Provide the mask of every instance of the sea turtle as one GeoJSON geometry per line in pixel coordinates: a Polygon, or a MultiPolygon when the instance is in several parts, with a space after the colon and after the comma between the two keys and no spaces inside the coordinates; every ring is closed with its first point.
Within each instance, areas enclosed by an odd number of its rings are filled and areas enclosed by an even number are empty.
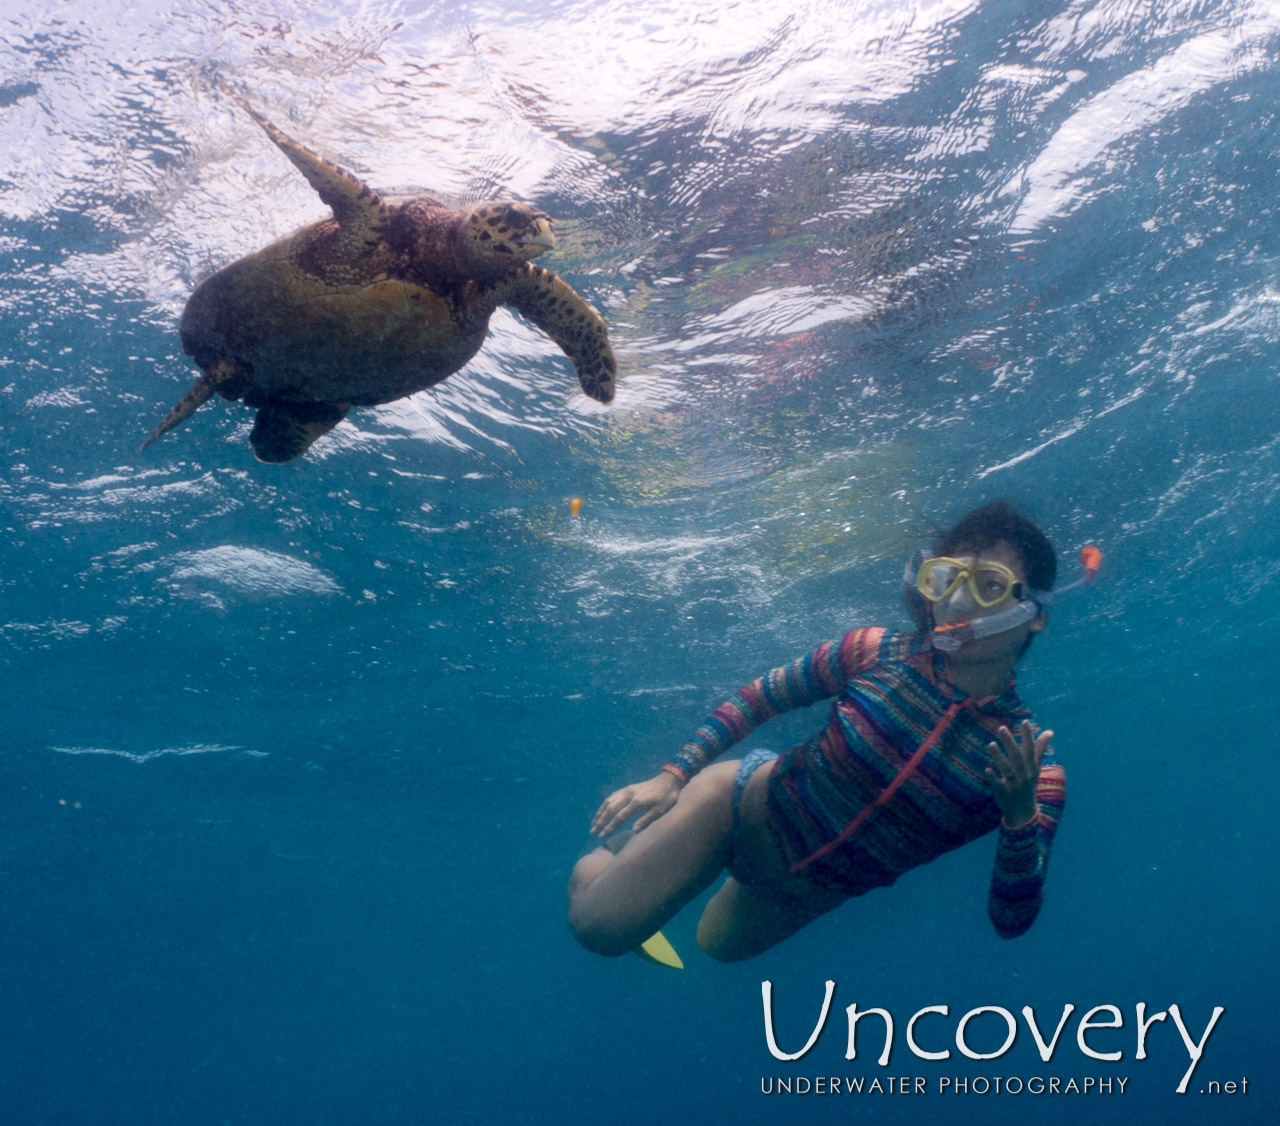
{"type": "Polygon", "coordinates": [[[545,333],[571,358],[585,394],[605,404],[613,399],[617,370],[603,320],[568,284],[530,261],[554,246],[551,220],[541,211],[520,202],[481,202],[456,211],[425,195],[388,203],[356,177],[292,140],[231,90],[224,90],[247,111],[315,189],[334,214],[228,266],[203,281],[190,297],[178,325],[182,345],[204,373],[140,448],[180,424],[214,393],[258,409],[250,439],[258,460],[277,464],[296,458],[355,407],[388,403],[432,386],[461,369],[482,347],[491,314],[500,304],[510,305],[545,333]]]}

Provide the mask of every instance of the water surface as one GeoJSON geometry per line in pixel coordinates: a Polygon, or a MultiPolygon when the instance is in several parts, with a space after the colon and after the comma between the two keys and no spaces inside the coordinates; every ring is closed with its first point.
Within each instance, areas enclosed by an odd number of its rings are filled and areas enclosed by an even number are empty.
{"type": "MultiPolygon", "coordinates": [[[[924,1120],[1262,1122],[1274,1116],[1272,833],[1280,467],[1280,248],[1275,169],[1280,13],[1269,3],[567,3],[138,3],[128,10],[44,0],[0,24],[0,412],[8,455],[0,491],[0,634],[10,718],[3,754],[3,1102],[13,1123],[376,1123],[924,1120]],[[1001,943],[985,920],[986,842],[949,857],[825,919],[754,963],[723,968],[696,952],[691,911],[667,931],[689,964],[681,975],[585,955],[566,934],[563,889],[595,805],[610,788],[655,770],[721,699],[757,674],[857,624],[902,625],[901,562],[937,525],[994,496],[1014,497],[1039,516],[1065,557],[1092,540],[1107,556],[1097,589],[1061,604],[1019,678],[1066,764],[1069,796],[1041,920],[1024,939],[1001,943]],[[529,199],[556,217],[560,246],[545,261],[606,315],[623,376],[612,408],[586,401],[552,343],[506,311],[466,372],[408,401],[359,411],[294,465],[260,466],[247,446],[250,412],[218,400],[137,459],[133,449],[195,378],[174,331],[186,295],[210,271],[325,213],[307,185],[212,80],[217,73],[287,131],[384,189],[529,199]],[[1126,1025],[1089,1036],[1118,1063],[1085,1058],[1069,1030],[1048,1066],[1025,1031],[1001,1060],[921,1062],[899,1041],[890,1068],[844,1059],[843,1007],[855,1001],[907,1018],[923,1005],[1033,1007],[1118,1005],[1126,1025]],[[790,1074],[924,1075],[927,1097],[763,1097],[761,1078],[790,1074]],[[938,1095],[942,1076],[1128,1076],[1124,1096],[938,1095]],[[1188,1058],[1169,1020],[1151,1029],[1148,1060],[1134,1060],[1136,1003],[1179,1006],[1195,1031],[1226,1006],[1186,1096],[1173,1095],[1188,1058]],[[786,1045],[806,1037],[828,978],[839,983],[832,1023],[807,1060],[783,1067],[765,1049],[759,985],[773,981],[786,1045]],[[1246,1078],[1249,1095],[1199,1095],[1209,1082],[1246,1078]]],[[[782,747],[822,720],[817,712],[778,721],[765,738],[782,747]]]]}

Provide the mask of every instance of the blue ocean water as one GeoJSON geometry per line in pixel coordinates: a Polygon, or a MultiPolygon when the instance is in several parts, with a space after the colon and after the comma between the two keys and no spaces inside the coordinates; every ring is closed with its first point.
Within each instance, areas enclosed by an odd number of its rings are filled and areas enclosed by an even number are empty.
{"type": "MultiPolygon", "coordinates": [[[[925,1121],[1274,1122],[1274,737],[1280,486],[1280,216],[1276,208],[1280,10],[1258,2],[667,3],[136,3],[129,8],[44,0],[0,19],[0,407],[5,445],[0,633],[9,720],[0,760],[0,1120],[17,1124],[550,1123],[925,1121]],[[682,973],[585,954],[566,931],[564,887],[599,799],[654,770],[722,699],[754,676],[857,624],[902,625],[901,562],[938,525],[996,496],[1015,498],[1041,518],[1065,560],[1090,540],[1106,553],[1098,584],[1057,607],[1018,678],[1066,766],[1069,795],[1041,917],[1027,937],[1003,943],[984,917],[990,848],[975,844],[839,910],[754,962],[724,967],[697,953],[692,907],[666,929],[688,964],[682,973]],[[530,199],[557,218],[559,249],[545,260],[607,318],[623,376],[613,407],[587,402],[554,344],[505,311],[466,372],[406,402],[358,411],[299,462],[276,468],[253,461],[244,408],[216,400],[139,458],[132,451],[195,377],[174,330],[186,295],[208,272],[325,213],[303,181],[213,83],[218,73],[290,133],[385,188],[530,199]],[[1046,1028],[1076,1005],[1053,1059],[1043,1063],[1025,1026],[1005,1056],[965,1060],[953,1032],[971,1008],[1032,1006],[1046,1028]],[[926,1094],[763,1095],[763,1084],[821,1076],[924,1079],[926,1094]],[[1135,1059],[1137,1006],[1180,1009],[1194,1036],[1224,1007],[1184,1096],[1174,1093],[1190,1061],[1170,1018],[1150,1028],[1147,1059],[1135,1059]],[[815,1024],[826,980],[838,983],[828,1028],[804,1059],[784,1064],[766,1049],[760,983],[772,981],[779,1043],[794,1053],[815,1024]],[[1112,1093],[979,1093],[1007,1078],[1112,1079],[1112,1093]],[[848,1061],[846,1005],[892,1013],[896,1048],[883,1068],[871,1017],[848,1061]],[[1080,1015],[1116,1005],[1125,1023],[1088,1033],[1089,1058],[1075,1039],[1080,1015]],[[935,1004],[919,1038],[948,1061],[918,1059],[904,1040],[910,1015],[935,1004]],[[1201,1093],[1246,1078],[1248,1093],[1201,1093]]],[[[781,748],[822,722],[817,711],[776,721],[763,738],[781,748]]],[[[975,1051],[997,1051],[1004,1022],[989,1013],[971,1025],[975,1051]]]]}

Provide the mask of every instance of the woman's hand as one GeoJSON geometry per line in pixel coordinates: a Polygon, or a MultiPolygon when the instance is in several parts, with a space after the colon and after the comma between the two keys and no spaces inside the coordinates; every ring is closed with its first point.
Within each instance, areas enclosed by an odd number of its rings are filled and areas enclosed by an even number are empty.
{"type": "Polygon", "coordinates": [[[632,817],[642,814],[633,827],[635,831],[641,830],[672,808],[675,804],[682,784],[671,772],[663,771],[651,779],[624,787],[607,797],[594,815],[590,832],[602,838],[607,838],[632,817]]]}
{"type": "Polygon", "coordinates": [[[1038,815],[1036,792],[1042,758],[1054,732],[1047,730],[1035,735],[1031,722],[1024,720],[1021,726],[1021,738],[1017,740],[1008,727],[1001,726],[997,732],[998,743],[993,741],[987,748],[992,763],[986,768],[986,776],[992,781],[992,796],[1001,810],[1005,827],[1012,829],[1023,828],[1038,815]]]}

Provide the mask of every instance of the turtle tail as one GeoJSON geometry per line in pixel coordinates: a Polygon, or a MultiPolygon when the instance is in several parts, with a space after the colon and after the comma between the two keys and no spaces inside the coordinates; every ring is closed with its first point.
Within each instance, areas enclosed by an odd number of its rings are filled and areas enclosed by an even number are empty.
{"type": "Polygon", "coordinates": [[[189,416],[212,396],[219,386],[234,376],[236,372],[234,365],[226,364],[217,367],[203,375],[183,396],[137,450],[134,456],[138,456],[160,437],[185,421],[189,416]]]}

